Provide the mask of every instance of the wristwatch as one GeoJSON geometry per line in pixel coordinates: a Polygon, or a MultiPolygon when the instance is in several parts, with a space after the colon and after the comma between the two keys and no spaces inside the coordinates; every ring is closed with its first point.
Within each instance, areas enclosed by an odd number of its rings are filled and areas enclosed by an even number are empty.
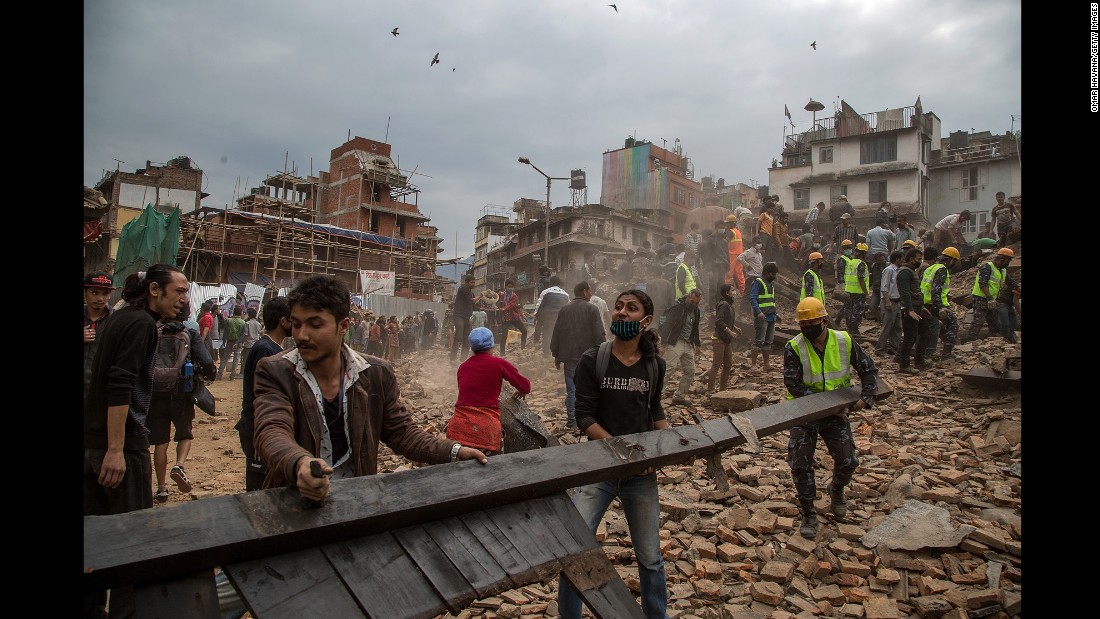
{"type": "Polygon", "coordinates": [[[458,454],[463,445],[457,442],[452,446],[450,453],[450,461],[455,463],[458,459],[458,454]]]}

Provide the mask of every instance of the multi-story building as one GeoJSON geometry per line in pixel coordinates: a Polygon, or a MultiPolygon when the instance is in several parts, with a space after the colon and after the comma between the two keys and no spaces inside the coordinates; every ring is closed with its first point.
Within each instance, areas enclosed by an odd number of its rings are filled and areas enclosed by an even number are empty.
{"type": "Polygon", "coordinates": [[[815,119],[816,125],[808,131],[786,137],[783,147],[781,165],[775,164],[769,170],[769,187],[797,223],[806,211],[818,202],[830,205],[844,194],[856,209],[889,201],[901,212],[916,212],[928,216],[928,167],[933,151],[940,149],[940,119],[932,112],[923,112],[919,99],[913,106],[860,114],[843,101],[833,116],[815,119]]]}
{"type": "MultiPolygon", "coordinates": [[[[475,235],[473,273],[479,290],[483,285],[498,291],[503,288],[504,278],[504,271],[497,270],[489,271],[489,251],[511,235],[519,224],[511,221],[508,207],[488,204],[482,208],[480,217],[477,223],[475,235]],[[499,286],[493,285],[499,279],[499,286]],[[497,276],[490,278],[490,274],[497,276]]],[[[502,265],[496,260],[493,269],[498,269],[502,265]]]]}
{"type": "Polygon", "coordinates": [[[604,152],[600,203],[619,211],[644,211],[651,221],[667,228],[678,242],[687,231],[687,217],[689,212],[703,205],[703,194],[701,184],[694,180],[694,168],[689,158],[684,156],[678,137],[671,151],[643,140],[628,137],[623,148],[604,152]]]}
{"type": "MultiPolygon", "coordinates": [[[[551,269],[560,275],[571,259],[579,266],[583,264],[585,250],[601,251],[612,258],[623,257],[627,250],[640,248],[648,240],[654,249],[671,240],[672,236],[666,227],[650,220],[645,211],[619,211],[600,204],[590,204],[579,207],[554,208],[550,222],[551,256],[551,269]]],[[[489,261],[499,260],[503,267],[512,270],[517,283],[516,289],[523,303],[533,303],[535,299],[535,286],[538,276],[537,269],[543,262],[532,257],[545,251],[543,221],[532,221],[518,227],[513,236],[490,250],[489,261]]]]}
{"type": "Polygon", "coordinates": [[[288,170],[271,176],[238,200],[234,210],[203,207],[193,217],[181,218],[180,262],[192,281],[214,283],[253,283],[288,288],[304,277],[316,273],[332,274],[345,282],[354,293],[391,293],[399,297],[429,300],[440,298],[443,279],[435,274],[441,238],[418,207],[419,190],[390,158],[391,145],[356,136],[330,152],[329,171],[321,171],[318,176],[302,177],[288,170]]]}
{"type": "MultiPolygon", "coordinates": [[[[158,210],[167,214],[178,207],[183,214],[196,211],[200,206],[201,200],[209,195],[201,191],[203,171],[193,165],[189,157],[182,156],[171,159],[165,165],[156,165],[147,160],[145,169],[137,169],[132,173],[119,170],[107,171],[93,189],[99,192],[95,199],[97,204],[101,196],[104,200],[98,231],[94,244],[86,250],[86,271],[101,269],[113,273],[118,249],[119,237],[124,226],[141,214],[146,206],[151,204],[158,210]]],[[[86,190],[86,220],[88,194],[86,190]]]]}
{"type": "Polygon", "coordinates": [[[979,237],[989,221],[989,212],[996,203],[995,194],[1002,191],[1010,198],[1020,196],[1022,187],[1020,144],[1019,136],[1010,133],[994,135],[987,131],[972,133],[957,131],[951,133],[941,149],[934,150],[929,165],[929,199],[928,218],[933,224],[949,214],[970,210],[973,215],[964,232],[964,237],[969,241],[979,237]]]}

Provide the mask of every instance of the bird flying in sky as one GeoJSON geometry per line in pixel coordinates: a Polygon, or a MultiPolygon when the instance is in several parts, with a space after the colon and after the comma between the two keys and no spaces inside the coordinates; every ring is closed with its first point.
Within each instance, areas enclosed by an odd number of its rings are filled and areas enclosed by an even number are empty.
{"type": "Polygon", "coordinates": [[[434,56],[430,64],[430,66],[434,66],[434,65],[439,63],[440,62],[439,57],[439,52],[437,52],[434,56]]]}
{"type": "Polygon", "coordinates": [[[391,32],[391,34],[395,37],[399,36],[400,33],[398,32],[399,28],[395,27],[391,32]]]}
{"type": "Polygon", "coordinates": [[[811,47],[815,50],[816,50],[816,41],[814,41],[811,43],[811,47]]]}
{"type": "Polygon", "coordinates": [[[617,14],[618,10],[616,4],[609,4],[606,6],[608,6],[614,9],[617,14]]]}

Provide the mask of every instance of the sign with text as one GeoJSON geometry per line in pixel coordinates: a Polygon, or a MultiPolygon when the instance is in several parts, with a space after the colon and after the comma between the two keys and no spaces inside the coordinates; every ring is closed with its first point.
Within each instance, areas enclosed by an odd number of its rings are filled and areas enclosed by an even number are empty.
{"type": "Polygon", "coordinates": [[[363,294],[380,294],[393,296],[395,292],[395,272],[391,271],[360,270],[361,285],[363,294]]]}

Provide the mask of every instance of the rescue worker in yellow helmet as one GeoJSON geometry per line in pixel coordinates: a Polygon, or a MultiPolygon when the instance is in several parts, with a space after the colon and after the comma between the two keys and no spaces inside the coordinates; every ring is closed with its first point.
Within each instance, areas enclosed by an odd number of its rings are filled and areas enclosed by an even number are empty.
{"type": "MultiPolygon", "coordinates": [[[[823,303],[814,297],[807,297],[799,302],[796,311],[800,332],[784,346],[783,380],[788,400],[816,393],[851,387],[851,369],[858,373],[861,387],[859,398],[850,409],[856,411],[873,407],[877,384],[877,371],[872,360],[847,332],[828,328],[828,314],[823,303]]],[[[824,418],[791,428],[787,456],[802,514],[802,521],[799,531],[803,537],[811,539],[817,536],[818,526],[814,502],[817,490],[814,474],[814,458],[818,435],[822,438],[833,461],[832,480],[828,488],[831,513],[840,520],[848,513],[844,490],[859,464],[847,410],[824,418]]]]}
{"type": "Polygon", "coordinates": [[[807,258],[809,262],[807,270],[804,272],[802,285],[800,295],[800,300],[810,297],[816,298],[824,304],[825,296],[825,290],[820,275],[824,262],[824,257],[822,253],[816,251],[810,253],[807,258]]]}
{"type": "Polygon", "coordinates": [[[942,332],[943,345],[940,361],[955,360],[953,349],[956,343],[959,329],[958,319],[950,308],[949,294],[950,290],[950,269],[958,263],[961,257],[959,252],[954,246],[947,246],[942,252],[935,262],[926,268],[921,277],[920,287],[925,307],[931,315],[930,328],[930,340],[924,356],[931,357],[935,352],[938,338],[942,332]]]}
{"type": "Polygon", "coordinates": [[[1012,249],[1003,247],[997,250],[992,259],[979,266],[971,293],[972,301],[973,318],[967,339],[972,340],[978,338],[982,326],[988,322],[990,336],[998,332],[998,322],[996,300],[1005,281],[1007,264],[1015,257],[1012,249]]]}
{"type": "Polygon", "coordinates": [[[858,335],[867,302],[867,294],[870,288],[870,272],[869,267],[863,259],[866,254],[868,248],[865,243],[854,244],[854,252],[849,240],[844,240],[842,244],[842,253],[839,257],[836,264],[837,269],[836,276],[837,285],[842,287],[844,294],[844,302],[839,320],[845,321],[850,332],[858,335]]]}
{"type": "Polygon", "coordinates": [[[901,248],[904,250],[906,250],[917,247],[917,243],[911,239],[907,239],[902,243],[901,248]]]}

